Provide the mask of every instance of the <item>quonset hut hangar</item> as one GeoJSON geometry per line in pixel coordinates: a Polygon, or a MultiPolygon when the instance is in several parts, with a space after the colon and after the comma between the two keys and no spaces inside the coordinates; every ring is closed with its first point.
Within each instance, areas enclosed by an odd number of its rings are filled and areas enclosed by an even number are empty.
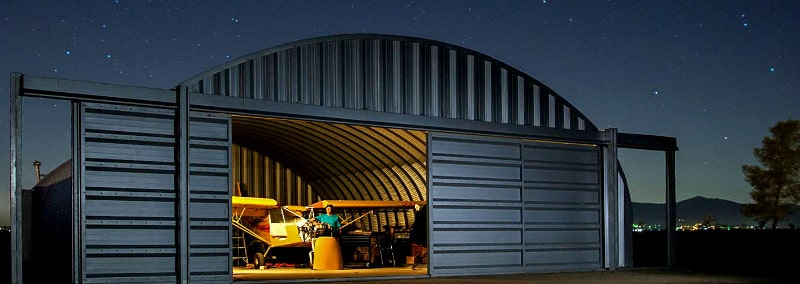
{"type": "MultiPolygon", "coordinates": [[[[45,226],[58,220],[72,224],[46,238],[62,238],[71,243],[71,255],[48,255],[48,263],[72,263],[68,273],[58,276],[72,282],[233,282],[231,198],[235,186],[246,196],[272,198],[283,204],[309,204],[321,200],[426,201],[427,217],[416,221],[411,211],[376,214],[364,229],[380,231],[385,223],[408,227],[415,222],[425,222],[428,254],[425,277],[460,275],[587,271],[631,266],[629,202],[625,180],[616,158],[619,147],[665,151],[668,228],[674,226],[674,138],[600,130],[572,104],[537,80],[504,63],[472,50],[432,40],[394,35],[358,34],[312,38],[258,51],[190,78],[173,89],[155,89],[12,74],[11,121],[12,280],[20,282],[37,257],[27,242],[23,225],[45,226]],[[21,97],[45,97],[72,101],[72,126],[71,193],[58,200],[65,216],[27,220],[20,178],[21,97]]],[[[673,234],[669,231],[667,248],[671,251],[673,234]]]]}

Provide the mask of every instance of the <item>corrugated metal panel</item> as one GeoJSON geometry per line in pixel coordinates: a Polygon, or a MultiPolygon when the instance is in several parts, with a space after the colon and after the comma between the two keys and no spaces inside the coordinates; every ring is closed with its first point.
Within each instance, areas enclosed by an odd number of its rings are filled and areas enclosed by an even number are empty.
{"type": "Polygon", "coordinates": [[[277,200],[279,204],[302,205],[311,204],[317,200],[311,185],[289,168],[257,149],[253,149],[234,143],[232,147],[232,177],[234,186],[239,185],[243,196],[271,198],[277,200]]]}
{"type": "Polygon", "coordinates": [[[457,275],[589,270],[601,268],[602,237],[600,191],[600,161],[598,147],[534,142],[512,139],[433,133],[429,136],[431,185],[429,202],[432,228],[431,243],[432,256],[430,269],[432,275],[457,275]]]}
{"type": "Polygon", "coordinates": [[[521,148],[518,141],[507,139],[448,135],[436,133],[429,136],[431,189],[429,203],[431,223],[430,248],[432,252],[429,267],[433,276],[449,275],[523,273],[523,204],[521,198],[522,185],[521,168],[521,148]]]}
{"type": "Polygon", "coordinates": [[[191,112],[189,122],[189,231],[189,265],[191,282],[206,282],[229,283],[232,278],[230,218],[230,184],[229,176],[230,152],[229,117],[225,115],[197,112],[191,112]]]}
{"type": "Polygon", "coordinates": [[[596,131],[596,127],[573,106],[546,86],[515,68],[475,51],[436,41],[410,37],[365,34],[325,37],[288,44],[258,52],[236,60],[231,65],[215,68],[182,83],[190,88],[191,92],[364,110],[485,121],[489,122],[596,131]],[[530,102],[538,97],[541,88],[541,102],[530,102]],[[584,124],[581,128],[573,124],[579,121],[584,124]]]}
{"type": "Polygon", "coordinates": [[[523,147],[523,167],[522,171],[524,182],[523,198],[525,205],[523,218],[525,222],[525,272],[574,271],[602,269],[602,234],[601,171],[600,148],[595,146],[533,142],[524,142],[523,147]]]}
{"type": "Polygon", "coordinates": [[[84,226],[83,239],[83,248],[76,252],[82,254],[84,271],[82,277],[85,283],[134,282],[176,282],[176,249],[174,135],[174,111],[167,109],[88,103],[84,103],[82,108],[83,124],[83,190],[84,198],[81,211],[84,226]]]}
{"type": "MultiPolygon", "coordinates": [[[[148,282],[175,282],[177,253],[180,248],[176,243],[175,142],[175,114],[174,110],[146,107],[83,103],[83,174],[84,182],[83,223],[85,227],[83,237],[84,283],[148,282]]],[[[190,281],[195,282],[217,282],[228,283],[232,280],[230,244],[229,120],[227,116],[196,112],[191,114],[189,130],[189,255],[190,281]]]]}

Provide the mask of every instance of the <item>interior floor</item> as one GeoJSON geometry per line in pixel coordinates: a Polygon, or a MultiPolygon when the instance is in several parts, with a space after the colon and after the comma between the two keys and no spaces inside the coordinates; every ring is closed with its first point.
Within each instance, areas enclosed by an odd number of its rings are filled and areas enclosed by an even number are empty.
{"type": "Polygon", "coordinates": [[[428,269],[426,264],[415,267],[410,266],[394,267],[368,268],[346,268],[339,270],[316,270],[309,268],[302,268],[286,267],[262,269],[255,269],[240,267],[233,267],[233,281],[254,281],[256,280],[268,283],[273,281],[278,282],[294,281],[305,282],[312,280],[318,280],[333,281],[347,279],[371,277],[413,278],[422,277],[428,277],[428,269]]]}

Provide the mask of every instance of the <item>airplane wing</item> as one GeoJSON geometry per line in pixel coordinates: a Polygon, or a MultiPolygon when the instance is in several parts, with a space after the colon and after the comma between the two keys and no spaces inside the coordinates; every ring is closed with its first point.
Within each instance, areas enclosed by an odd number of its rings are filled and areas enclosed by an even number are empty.
{"type": "Polygon", "coordinates": [[[317,202],[307,206],[314,209],[324,209],[328,204],[332,204],[336,210],[353,210],[357,209],[366,210],[395,209],[414,209],[416,205],[423,205],[427,203],[424,201],[391,201],[369,200],[324,200],[317,202]]]}
{"type": "Polygon", "coordinates": [[[323,200],[312,204],[306,207],[313,209],[322,209],[329,205],[333,205],[336,211],[345,212],[343,211],[358,212],[362,212],[359,216],[351,220],[348,219],[342,220],[342,228],[346,227],[354,223],[358,220],[377,211],[399,211],[415,209],[416,206],[421,206],[427,203],[424,201],[393,201],[371,200],[323,200]]]}
{"type": "Polygon", "coordinates": [[[239,196],[232,196],[232,212],[236,217],[241,218],[242,216],[255,217],[264,217],[268,215],[270,210],[280,207],[276,200],[268,198],[243,197],[239,196]]]}

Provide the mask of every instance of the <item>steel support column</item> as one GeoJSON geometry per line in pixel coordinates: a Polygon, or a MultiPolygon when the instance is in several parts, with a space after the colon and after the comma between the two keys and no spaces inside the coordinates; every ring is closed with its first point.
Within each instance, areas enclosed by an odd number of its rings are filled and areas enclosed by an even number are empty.
{"type": "Polygon", "coordinates": [[[21,99],[19,93],[22,87],[22,74],[16,73],[12,73],[10,81],[10,102],[9,106],[10,112],[9,122],[10,130],[10,157],[10,191],[11,247],[11,277],[12,283],[22,283],[23,279],[23,264],[22,243],[23,239],[22,228],[23,223],[22,214],[21,169],[21,162],[19,148],[21,145],[21,99]]]}
{"type": "Polygon", "coordinates": [[[676,205],[675,182],[675,150],[665,150],[666,172],[666,218],[667,242],[667,266],[672,268],[675,264],[675,239],[676,217],[676,205]]]}
{"type": "Polygon", "coordinates": [[[85,227],[83,224],[83,213],[84,195],[83,184],[83,128],[83,119],[84,115],[83,110],[82,103],[78,101],[74,101],[71,105],[71,151],[72,201],[72,244],[73,248],[72,257],[72,279],[73,283],[80,283],[84,278],[85,273],[84,269],[85,250],[85,246],[83,242],[83,237],[85,233],[85,227]]]}
{"type": "Polygon", "coordinates": [[[616,270],[619,266],[619,257],[620,237],[619,232],[620,224],[619,220],[620,216],[618,179],[619,173],[618,168],[617,129],[611,127],[603,132],[607,142],[604,159],[605,169],[605,182],[606,188],[604,201],[605,199],[606,231],[606,265],[609,270],[616,270]]]}
{"type": "Polygon", "coordinates": [[[189,236],[189,165],[189,147],[188,143],[189,137],[189,111],[188,92],[186,87],[181,87],[177,89],[177,103],[178,107],[175,114],[175,145],[176,187],[176,191],[178,199],[178,205],[176,209],[176,216],[178,227],[176,231],[177,235],[177,257],[176,261],[177,277],[178,283],[189,283],[189,253],[190,249],[189,236]]]}

